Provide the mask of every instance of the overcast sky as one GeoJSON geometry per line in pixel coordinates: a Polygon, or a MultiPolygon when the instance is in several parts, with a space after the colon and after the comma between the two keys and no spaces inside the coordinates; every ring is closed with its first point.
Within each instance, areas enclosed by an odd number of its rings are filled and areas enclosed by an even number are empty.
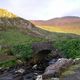
{"type": "Polygon", "coordinates": [[[26,19],[44,19],[44,20],[53,18],[57,17],[68,16],[80,16],[80,0],[0,0],[0,8],[4,8],[16,14],[17,15],[22,17],[26,19]]]}

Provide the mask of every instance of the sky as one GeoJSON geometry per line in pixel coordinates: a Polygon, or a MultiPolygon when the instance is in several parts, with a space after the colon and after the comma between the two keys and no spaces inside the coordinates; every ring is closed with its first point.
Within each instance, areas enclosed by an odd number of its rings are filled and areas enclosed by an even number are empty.
{"type": "Polygon", "coordinates": [[[15,14],[28,20],[46,20],[58,17],[69,16],[80,16],[80,0],[0,0],[0,8],[3,8],[8,10],[9,11],[10,11],[15,14]]]}

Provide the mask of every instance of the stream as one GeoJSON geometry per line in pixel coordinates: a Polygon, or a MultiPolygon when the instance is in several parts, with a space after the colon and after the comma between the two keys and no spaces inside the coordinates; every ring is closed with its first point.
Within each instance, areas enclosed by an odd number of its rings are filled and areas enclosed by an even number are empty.
{"type": "Polygon", "coordinates": [[[7,69],[2,69],[1,67],[0,72],[0,80],[36,80],[37,76],[43,74],[45,69],[48,65],[48,61],[44,60],[43,61],[37,64],[33,65],[23,65],[25,64],[21,65],[18,65],[11,67],[7,69]]]}

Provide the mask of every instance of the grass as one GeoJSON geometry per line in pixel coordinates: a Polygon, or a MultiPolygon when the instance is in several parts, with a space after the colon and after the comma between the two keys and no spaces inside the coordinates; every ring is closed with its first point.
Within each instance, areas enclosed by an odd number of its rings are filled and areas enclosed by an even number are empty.
{"type": "Polygon", "coordinates": [[[52,32],[67,33],[71,33],[80,35],[80,26],[75,26],[77,27],[73,26],[74,27],[68,26],[63,26],[65,27],[59,26],[38,26],[38,25],[36,26],[44,30],[46,30],[52,32]]]}
{"type": "Polygon", "coordinates": [[[63,40],[59,41],[61,40],[54,42],[56,43],[54,43],[56,48],[60,50],[65,56],[65,57],[70,58],[80,58],[80,39],[66,39],[64,40],[63,40]]]}
{"type": "MultiPolygon", "coordinates": [[[[32,53],[31,49],[31,45],[33,42],[37,42],[46,41],[46,40],[47,39],[51,39],[53,42],[53,39],[56,43],[53,45],[58,49],[59,49],[64,53],[66,54],[64,55],[68,54],[67,49],[70,50],[68,49],[72,50],[75,48],[72,47],[67,46],[70,44],[70,39],[66,45],[64,40],[66,39],[66,42],[67,42],[68,39],[66,38],[70,38],[71,40],[71,36],[68,36],[71,34],[64,35],[66,34],[52,33],[51,33],[41,29],[37,30],[39,29],[34,29],[37,31],[38,31],[44,35],[44,38],[46,37],[48,38],[45,39],[41,38],[37,37],[39,38],[35,37],[33,37],[29,35],[23,33],[18,30],[20,29],[15,28],[14,30],[13,28],[11,29],[7,28],[6,30],[0,31],[0,45],[7,45],[12,47],[10,47],[11,49],[10,50],[12,51],[12,55],[14,55],[16,57],[20,57],[22,60],[22,58],[26,58],[31,56],[31,51],[32,53]],[[65,44],[65,48],[64,45],[64,43],[65,44]],[[59,41],[60,40],[62,41],[59,41]],[[25,57],[26,56],[28,57],[25,57]]],[[[7,49],[5,50],[4,48],[3,51],[0,47],[0,54],[3,54],[4,52],[4,54],[8,52],[8,51],[11,52],[7,49]]],[[[72,57],[74,57],[73,53],[71,56],[67,55],[67,56],[72,57]]],[[[75,51],[73,52],[79,52],[79,50],[75,51]]],[[[72,37],[76,38],[73,36],[72,36],[72,37]]],[[[76,42],[75,44],[77,44],[76,42]]],[[[11,59],[10,61],[12,61],[11,59]]],[[[6,62],[5,60],[4,62],[6,62]]],[[[77,38],[76,39],[77,41],[77,38]]]]}
{"type": "Polygon", "coordinates": [[[10,61],[6,61],[0,62],[0,67],[5,68],[7,68],[15,65],[16,63],[17,65],[16,60],[8,60],[10,61]]]}
{"type": "MultiPolygon", "coordinates": [[[[9,56],[5,54],[7,54],[11,53],[15,58],[17,56],[15,55],[20,55],[20,58],[25,58],[26,56],[26,58],[32,55],[30,54],[31,50],[30,52],[31,49],[31,46],[30,45],[34,42],[40,42],[46,40],[42,38],[33,37],[23,33],[16,29],[7,29],[9,30],[1,31],[0,32],[0,45],[7,45],[11,47],[7,48],[0,48],[0,57],[3,53],[4,55],[9,56]]],[[[1,59],[0,63],[1,61],[0,66],[4,66],[5,67],[14,65],[15,63],[16,62],[12,61],[13,60],[8,58],[7,60],[5,59],[1,59]]]]}
{"type": "Polygon", "coordinates": [[[24,34],[17,30],[9,30],[5,31],[1,31],[0,34],[0,44],[9,45],[22,44],[30,44],[30,43],[42,41],[44,39],[38,38],[36,38],[28,35],[24,35],[24,34]]]}
{"type": "Polygon", "coordinates": [[[75,70],[79,68],[80,68],[80,64],[76,64],[71,66],[61,74],[61,78],[62,77],[70,75],[75,74],[75,70]]]}

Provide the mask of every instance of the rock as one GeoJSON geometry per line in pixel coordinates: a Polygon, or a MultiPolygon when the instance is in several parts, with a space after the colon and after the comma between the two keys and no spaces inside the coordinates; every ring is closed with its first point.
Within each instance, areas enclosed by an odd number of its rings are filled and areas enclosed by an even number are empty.
{"type": "Polygon", "coordinates": [[[80,72],[76,71],[78,72],[75,72],[74,74],[63,77],[65,78],[60,78],[60,80],[80,80],[80,72]]]}
{"type": "Polygon", "coordinates": [[[74,62],[74,64],[79,64],[80,62],[80,58],[77,58],[73,60],[74,62]]]}
{"type": "Polygon", "coordinates": [[[36,79],[37,80],[42,80],[42,75],[38,75],[36,79]]]}
{"type": "Polygon", "coordinates": [[[16,74],[12,75],[14,74],[7,72],[1,75],[0,76],[0,80],[23,80],[23,78],[21,74],[16,74]]]}
{"type": "Polygon", "coordinates": [[[62,58],[65,57],[63,54],[62,55],[58,49],[55,49],[51,51],[52,55],[51,56],[56,59],[62,58]]]}
{"type": "Polygon", "coordinates": [[[0,76],[0,80],[14,80],[11,74],[6,73],[6,74],[0,76]]]}
{"type": "Polygon", "coordinates": [[[4,70],[1,66],[0,68],[0,75],[4,73],[5,69],[4,70]]]}
{"type": "Polygon", "coordinates": [[[20,69],[14,72],[17,73],[22,73],[22,74],[26,71],[24,69],[20,69]]]}
{"type": "Polygon", "coordinates": [[[44,73],[43,74],[43,78],[52,77],[59,77],[60,74],[63,69],[65,69],[70,66],[73,62],[73,60],[71,59],[62,58],[58,59],[55,63],[56,64],[52,64],[46,68],[44,73]]]}
{"type": "Polygon", "coordinates": [[[26,74],[23,78],[25,79],[23,80],[34,80],[34,76],[33,73],[28,73],[30,74],[26,74]]]}
{"type": "Polygon", "coordinates": [[[21,64],[22,64],[24,63],[20,60],[17,60],[16,63],[20,65],[21,64]]]}
{"type": "Polygon", "coordinates": [[[37,64],[36,64],[31,68],[33,69],[37,69],[37,64]]]}
{"type": "Polygon", "coordinates": [[[78,64],[74,64],[72,65],[61,74],[60,79],[61,80],[80,80],[80,63],[78,64]]]}
{"type": "Polygon", "coordinates": [[[56,64],[54,63],[58,60],[56,59],[51,59],[53,60],[49,61],[49,65],[54,64],[56,64]]]}
{"type": "Polygon", "coordinates": [[[59,80],[59,78],[52,78],[49,80],[59,80]]]}

